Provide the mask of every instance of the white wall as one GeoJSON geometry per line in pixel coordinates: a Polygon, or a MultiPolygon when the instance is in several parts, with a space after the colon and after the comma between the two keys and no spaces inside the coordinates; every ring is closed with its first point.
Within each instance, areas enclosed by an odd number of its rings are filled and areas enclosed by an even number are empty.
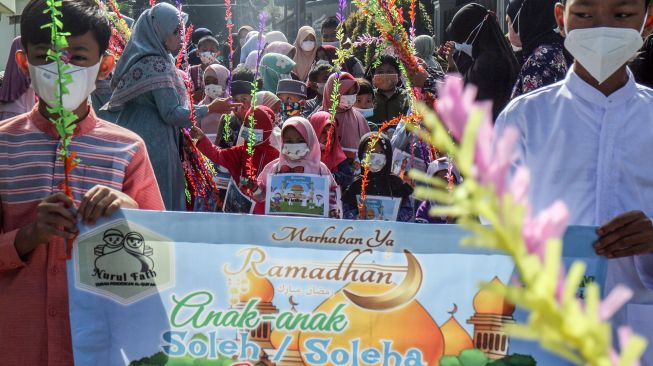
{"type": "MultiPolygon", "coordinates": [[[[10,14],[2,14],[0,17],[0,70],[4,70],[8,58],[11,45],[14,38],[20,34],[20,24],[10,25],[10,14]]],[[[16,0],[16,15],[21,14],[23,9],[27,5],[27,0],[16,0]]]]}

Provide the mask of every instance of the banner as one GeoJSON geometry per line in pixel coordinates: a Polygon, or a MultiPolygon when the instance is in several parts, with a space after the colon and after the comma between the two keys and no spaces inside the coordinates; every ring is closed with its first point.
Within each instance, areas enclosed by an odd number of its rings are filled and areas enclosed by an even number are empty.
{"type": "MultiPolygon", "coordinates": [[[[532,356],[538,365],[565,365],[532,343],[511,338],[500,327],[523,319],[526,314],[497,296],[478,287],[481,282],[514,282],[512,261],[505,255],[458,245],[466,233],[454,225],[436,225],[222,214],[154,212],[125,210],[95,226],[82,228],[68,269],[70,313],[75,363],[79,365],[437,365],[442,355],[458,355],[463,349],[478,348],[494,360],[519,355],[532,356]]],[[[595,238],[593,228],[570,228],[565,238],[564,261],[583,260],[588,270],[577,292],[582,297],[584,285],[591,281],[604,284],[607,262],[595,256],[590,244],[595,238]]]]}

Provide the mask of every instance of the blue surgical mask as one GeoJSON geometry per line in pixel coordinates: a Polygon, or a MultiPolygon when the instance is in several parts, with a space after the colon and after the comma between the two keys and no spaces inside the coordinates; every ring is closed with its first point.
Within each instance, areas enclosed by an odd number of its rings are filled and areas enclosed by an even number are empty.
{"type": "Polygon", "coordinates": [[[372,108],[363,109],[361,108],[356,108],[356,110],[362,114],[366,119],[368,119],[372,117],[374,113],[374,109],[372,108]]]}

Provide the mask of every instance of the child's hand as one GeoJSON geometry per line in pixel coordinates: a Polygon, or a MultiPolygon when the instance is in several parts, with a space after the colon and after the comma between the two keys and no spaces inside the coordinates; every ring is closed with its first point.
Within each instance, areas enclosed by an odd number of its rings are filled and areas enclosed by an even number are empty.
{"type": "Polygon", "coordinates": [[[192,139],[197,140],[201,140],[205,135],[203,131],[198,127],[197,126],[193,126],[190,131],[190,132],[192,139]]]}

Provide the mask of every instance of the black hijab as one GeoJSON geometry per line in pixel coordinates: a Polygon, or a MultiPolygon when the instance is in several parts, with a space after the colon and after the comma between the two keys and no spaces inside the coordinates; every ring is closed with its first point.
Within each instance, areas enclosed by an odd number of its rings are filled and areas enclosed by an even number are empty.
{"type": "Polygon", "coordinates": [[[556,4],[560,0],[511,0],[508,6],[507,13],[513,23],[513,30],[519,34],[522,44],[524,57],[527,58],[533,53],[536,48],[543,44],[564,44],[564,39],[556,30],[557,26],[554,9],[556,4]]]}
{"type": "Polygon", "coordinates": [[[457,12],[447,29],[450,39],[457,43],[472,43],[472,62],[465,74],[465,82],[475,84],[479,90],[477,98],[481,100],[493,100],[493,116],[495,120],[498,115],[509,102],[513,87],[520,70],[520,66],[508,42],[500,28],[495,14],[479,4],[472,3],[463,7],[457,12]]]}
{"type": "MultiPolygon", "coordinates": [[[[368,183],[366,189],[366,194],[371,196],[398,197],[405,198],[411,195],[413,191],[412,187],[391,172],[393,157],[393,149],[389,138],[385,134],[381,133],[377,144],[382,148],[386,158],[386,163],[384,167],[381,171],[374,173],[370,171],[368,175],[368,183]]],[[[362,181],[362,177],[359,175],[343,194],[343,201],[352,207],[357,205],[357,196],[361,194],[362,181]]],[[[371,132],[363,136],[359,145],[358,154],[359,160],[363,161],[367,153],[369,144],[375,132],[371,132]]]]}

